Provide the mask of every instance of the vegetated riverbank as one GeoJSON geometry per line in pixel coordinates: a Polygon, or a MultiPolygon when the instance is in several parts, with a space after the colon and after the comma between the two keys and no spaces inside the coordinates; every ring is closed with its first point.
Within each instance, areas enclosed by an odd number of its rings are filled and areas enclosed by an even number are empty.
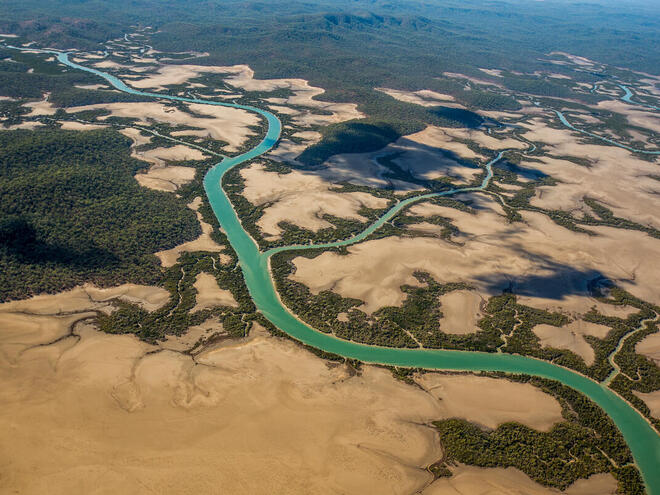
{"type": "MultiPolygon", "coordinates": [[[[649,489],[653,494],[660,486],[660,473],[653,471],[660,457],[660,438],[645,420],[633,409],[611,391],[588,379],[568,370],[549,363],[519,356],[497,354],[493,355],[458,351],[437,351],[381,348],[361,345],[341,340],[315,331],[297,319],[283,307],[278,298],[268,271],[268,253],[259,253],[257,246],[242,227],[226,195],[220,186],[223,174],[235,165],[260,155],[272,147],[278,139],[280,128],[279,121],[271,114],[255,107],[198,100],[135,91],[113,76],[70,62],[66,53],[57,53],[58,60],[72,67],[94,73],[103,77],[118,89],[142,95],[184,101],[230,106],[257,112],[269,121],[269,128],[263,141],[253,149],[239,156],[226,159],[208,172],[204,182],[210,202],[239,258],[245,277],[246,283],[257,308],[270,320],[280,328],[285,328],[290,335],[306,344],[361,361],[383,363],[397,366],[445,369],[497,371],[530,374],[557,380],[585,394],[606,410],[623,434],[643,475],[649,489]]],[[[346,241],[335,245],[347,244],[352,241],[346,241]]]]}

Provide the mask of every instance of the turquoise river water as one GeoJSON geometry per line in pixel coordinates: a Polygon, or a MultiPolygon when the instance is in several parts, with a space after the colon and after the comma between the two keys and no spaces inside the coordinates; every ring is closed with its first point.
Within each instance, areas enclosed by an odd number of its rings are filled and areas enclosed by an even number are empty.
{"type": "MultiPolygon", "coordinates": [[[[265,110],[251,106],[166,95],[135,90],[112,75],[72,62],[67,53],[48,50],[40,51],[56,55],[58,61],[72,68],[95,74],[103,78],[117,89],[132,94],[162,99],[238,108],[259,114],[268,122],[268,128],[264,139],[252,149],[240,155],[226,158],[209,170],[204,179],[204,186],[210,203],[232,246],[237,253],[246,284],[257,308],[275,325],[295,339],[313,347],[349,358],[371,363],[442,370],[481,371],[496,371],[537,376],[556,380],[584,394],[605,410],[620,430],[630,448],[650,495],[660,495],[660,436],[642,416],[625,401],[607,387],[571,370],[537,359],[509,354],[440,350],[390,348],[366,345],[340,339],[315,330],[298,319],[281,303],[270,275],[269,258],[277,252],[294,249],[307,249],[312,246],[294,246],[275,248],[263,253],[243,227],[221,185],[223,175],[234,166],[257,157],[269,151],[280,138],[281,124],[277,117],[265,110]]],[[[360,234],[343,241],[319,245],[315,247],[328,247],[348,245],[361,241],[410,203],[428,198],[484,189],[492,176],[491,166],[503,156],[503,152],[486,165],[487,174],[480,186],[456,189],[407,199],[398,203],[360,234]]],[[[570,124],[558,114],[564,125],[578,131],[570,124]]],[[[610,143],[626,148],[618,143],[610,143]]]]}

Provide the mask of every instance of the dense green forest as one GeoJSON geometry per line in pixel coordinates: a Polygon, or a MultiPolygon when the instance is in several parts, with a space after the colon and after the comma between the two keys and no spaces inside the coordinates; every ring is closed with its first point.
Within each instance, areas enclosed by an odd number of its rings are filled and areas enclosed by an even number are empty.
{"type": "Polygon", "coordinates": [[[0,132],[0,300],[25,297],[34,293],[58,291],[88,281],[105,284],[128,282],[157,283],[162,277],[159,263],[153,253],[195,238],[200,234],[199,222],[183,201],[170,194],[148,190],[139,186],[132,175],[148,165],[129,156],[130,140],[113,130],[100,130],[84,132],[46,129],[36,131],[18,130],[0,132]]]}

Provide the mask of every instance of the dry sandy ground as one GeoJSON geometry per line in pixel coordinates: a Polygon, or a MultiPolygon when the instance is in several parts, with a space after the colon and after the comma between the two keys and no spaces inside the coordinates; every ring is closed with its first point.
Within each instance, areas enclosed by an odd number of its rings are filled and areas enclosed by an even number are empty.
{"type": "Polygon", "coordinates": [[[245,188],[242,194],[249,201],[256,206],[268,203],[273,205],[267,207],[257,224],[268,238],[278,238],[281,232],[278,222],[285,221],[315,232],[323,228],[332,227],[332,224],[321,218],[325,214],[367,222],[366,218],[357,213],[362,206],[373,208],[384,208],[388,201],[362,192],[338,193],[328,191],[332,185],[317,176],[294,170],[287,174],[280,174],[276,172],[266,172],[261,164],[255,164],[241,170],[241,174],[245,181],[245,188]]]}
{"type": "MultiPolygon", "coordinates": [[[[427,375],[422,379],[433,386],[432,394],[396,381],[387,370],[366,366],[361,374],[353,377],[343,365],[331,366],[291,342],[256,333],[252,338],[212,347],[193,357],[141,343],[134,336],[101,334],[85,323],[74,326],[75,336],[47,345],[56,334],[44,325],[26,332],[19,320],[5,322],[0,328],[1,357],[19,340],[25,343],[23,352],[10,361],[0,357],[0,428],[4,433],[0,451],[0,471],[6,491],[28,494],[146,493],[302,493],[413,493],[424,488],[432,479],[424,467],[442,457],[434,432],[424,424],[458,413],[469,420],[492,425],[513,419],[544,427],[560,418],[555,400],[528,385],[469,376],[427,375]]],[[[44,312],[43,300],[22,302],[22,310],[44,312]]],[[[96,304],[84,298],[67,306],[83,312],[96,304]]],[[[20,317],[5,305],[1,305],[0,314],[20,317]]],[[[59,324],[58,315],[45,317],[59,324]]],[[[50,304],[50,310],[59,311],[59,306],[50,304]]]]}
{"type": "Polygon", "coordinates": [[[652,360],[660,366],[660,333],[655,333],[650,335],[649,335],[636,345],[635,349],[638,354],[645,356],[652,360]]]}
{"type": "Polygon", "coordinates": [[[497,138],[492,136],[481,130],[451,128],[447,128],[442,130],[448,137],[463,140],[474,141],[482,147],[491,150],[498,151],[506,149],[526,149],[529,147],[527,143],[510,137],[497,138]]]}
{"type": "MultiPolygon", "coordinates": [[[[207,252],[218,253],[224,250],[224,247],[216,243],[211,237],[214,228],[209,224],[203,221],[202,215],[198,210],[202,203],[201,197],[197,197],[187,206],[195,211],[203,233],[197,239],[182,244],[171,249],[154,253],[160,260],[162,266],[167,268],[173,266],[177,263],[179,257],[182,252],[207,252]]],[[[228,262],[231,258],[225,254],[220,254],[219,258],[222,263],[228,262]]]]}
{"type": "Polygon", "coordinates": [[[474,418],[472,421],[490,429],[495,429],[499,425],[508,421],[515,421],[541,431],[549,431],[556,422],[562,421],[561,406],[554,398],[529,384],[522,384],[506,380],[471,375],[427,373],[415,376],[414,381],[439,401],[443,410],[443,417],[461,417],[467,411],[475,411],[480,410],[479,419],[474,418]],[[481,409],[487,403],[489,409],[481,409]],[[508,397],[508,401],[503,401],[502,397],[508,397]]]}
{"type": "MultiPolygon", "coordinates": [[[[74,113],[87,110],[107,110],[111,114],[107,116],[102,116],[97,119],[103,121],[111,116],[133,118],[146,126],[152,121],[196,128],[197,132],[228,143],[227,151],[235,151],[254,133],[249,127],[257,124],[261,121],[255,114],[235,108],[198,104],[190,104],[186,106],[192,113],[185,112],[174,106],[157,102],[150,102],[132,103],[120,103],[98,104],[66,108],[67,113],[74,113]]],[[[182,130],[178,135],[195,135],[196,130],[182,130]]]]}
{"type": "Polygon", "coordinates": [[[601,339],[605,338],[611,329],[610,327],[580,320],[575,320],[570,323],[562,327],[557,327],[545,324],[538,325],[533,328],[533,332],[538,336],[542,347],[550,347],[569,350],[583,358],[588,367],[594,363],[595,357],[595,353],[591,345],[586,342],[583,335],[590,335],[601,339]]]}
{"type": "Polygon", "coordinates": [[[411,140],[427,146],[443,149],[454,152],[459,156],[468,160],[479,159],[485,159],[483,155],[478,154],[473,151],[465,144],[456,140],[453,133],[460,130],[445,128],[441,128],[433,126],[429,126],[421,132],[406,136],[411,140]]]}
{"type": "Polygon", "coordinates": [[[636,396],[643,400],[649,408],[651,416],[655,417],[656,419],[660,419],[660,389],[649,393],[645,393],[634,391],[633,392],[636,396]]]}
{"type": "Polygon", "coordinates": [[[322,136],[319,132],[313,131],[302,131],[293,134],[293,136],[303,140],[303,141],[299,143],[287,138],[280,139],[275,148],[268,153],[268,156],[274,160],[288,162],[296,162],[296,158],[308,147],[320,141],[322,136]]]}
{"type": "Polygon", "coordinates": [[[477,292],[466,290],[458,290],[442,295],[439,299],[443,316],[440,322],[440,328],[444,333],[459,334],[463,334],[472,333],[478,330],[477,325],[478,320],[483,316],[481,306],[484,302],[477,292]]]}
{"type": "Polygon", "coordinates": [[[523,212],[524,223],[509,224],[502,215],[501,208],[490,196],[471,195],[477,212],[472,214],[427,203],[413,206],[410,210],[415,215],[439,215],[452,219],[462,232],[453,239],[463,245],[457,245],[437,238],[400,238],[392,237],[370,241],[348,247],[348,256],[326,252],[312,259],[299,257],[293,260],[297,270],[290,277],[308,286],[315,293],[328,288],[346,297],[353,297],[365,301],[364,310],[370,312],[384,306],[401,304],[404,296],[399,287],[404,284],[418,284],[412,275],[415,270],[428,271],[438,282],[465,282],[475,287],[481,297],[487,298],[512,285],[514,292],[544,302],[551,298],[560,308],[565,297],[578,296],[582,297],[582,307],[577,307],[574,298],[570,299],[572,311],[587,312],[594,304],[588,294],[587,281],[602,274],[637,296],[657,304],[660,300],[660,266],[654,261],[660,258],[660,242],[640,232],[603,227],[594,228],[595,236],[573,232],[558,226],[542,213],[523,212]]]}
{"type": "Polygon", "coordinates": [[[615,495],[617,488],[617,482],[610,474],[595,475],[586,480],[579,480],[564,491],[549,488],[538,485],[521,472],[514,468],[492,468],[482,469],[471,466],[460,465],[452,470],[453,474],[452,478],[441,478],[432,483],[429,487],[422,491],[421,495],[551,495],[555,494],[574,495],[615,495]]]}
{"type": "Polygon", "coordinates": [[[429,126],[423,131],[400,138],[395,142],[376,152],[339,154],[328,159],[316,173],[331,182],[346,182],[373,187],[393,187],[396,192],[407,192],[421,189],[421,186],[400,180],[387,178],[386,174],[391,172],[388,168],[378,163],[377,158],[399,155],[393,161],[402,169],[421,179],[436,179],[442,177],[449,177],[455,179],[460,183],[470,182],[474,176],[480,173],[480,169],[467,166],[444,152],[447,151],[455,153],[458,157],[469,160],[486,158],[471,151],[465,144],[455,140],[445,129],[429,126]]]}
{"type": "Polygon", "coordinates": [[[23,106],[31,110],[25,115],[26,117],[45,116],[51,116],[55,114],[57,110],[48,99],[50,93],[46,93],[43,100],[38,101],[34,102],[30,102],[23,105],[23,106]]]}
{"type": "Polygon", "coordinates": [[[84,131],[95,130],[108,127],[104,125],[90,124],[72,121],[58,121],[62,130],[71,130],[84,131]]]}
{"type": "Polygon", "coordinates": [[[195,283],[193,285],[197,292],[196,297],[196,306],[190,311],[193,313],[202,310],[212,308],[218,306],[222,306],[239,307],[230,290],[222,289],[218,286],[216,278],[211,274],[202,272],[197,275],[195,283]]]}
{"type": "Polygon", "coordinates": [[[548,174],[561,182],[555,186],[545,186],[538,189],[537,194],[531,201],[532,205],[550,209],[577,210],[585,210],[583,199],[586,196],[600,201],[618,216],[646,225],[652,225],[660,229],[660,220],[657,214],[660,182],[649,177],[657,173],[658,164],[637,159],[631,152],[617,147],[588,144],[584,144],[582,138],[567,129],[552,129],[541,119],[535,118],[521,125],[530,129],[524,136],[531,141],[545,143],[550,146],[548,152],[556,156],[571,156],[587,158],[593,164],[589,168],[566,161],[545,156],[540,158],[543,164],[522,161],[521,165],[548,174]]]}
{"type": "Polygon", "coordinates": [[[598,103],[597,108],[625,115],[628,121],[632,125],[639,126],[650,130],[656,133],[660,133],[660,118],[657,113],[652,110],[646,109],[637,105],[629,104],[620,100],[609,100],[598,103]]]}
{"type": "Polygon", "coordinates": [[[203,160],[209,157],[199,150],[178,144],[172,147],[166,148],[159,147],[142,152],[134,149],[131,156],[153,164],[153,166],[145,173],[136,174],[135,178],[141,186],[157,190],[173,192],[182,186],[194,180],[196,172],[195,168],[175,165],[167,165],[167,162],[178,161],[203,160]]]}
{"type": "Polygon", "coordinates": [[[458,73],[447,72],[443,72],[443,75],[450,78],[457,79],[466,80],[478,85],[489,86],[494,86],[500,88],[504,88],[500,83],[494,82],[458,73]]]}
{"type": "Polygon", "coordinates": [[[315,97],[324,93],[324,89],[311,86],[304,79],[274,79],[262,80],[254,78],[254,71],[246,65],[227,66],[167,65],[159,68],[156,72],[140,79],[127,82],[137,88],[163,89],[169,85],[177,85],[182,84],[204,73],[227,74],[225,80],[228,84],[246,91],[270,92],[279,89],[288,89],[292,91],[293,95],[287,98],[272,98],[272,102],[281,105],[291,105],[310,108],[312,111],[306,111],[297,116],[294,121],[301,125],[323,125],[363,117],[362,113],[357,110],[357,105],[349,103],[335,103],[316,100],[315,97]],[[315,115],[312,109],[320,109],[331,112],[331,115],[315,115]]]}
{"type": "Polygon", "coordinates": [[[26,122],[22,122],[18,124],[15,124],[5,127],[6,130],[16,130],[20,129],[33,130],[39,127],[42,127],[46,124],[36,121],[33,122],[30,121],[26,122]]]}
{"type": "Polygon", "coordinates": [[[427,107],[432,107],[441,105],[446,107],[459,108],[466,108],[462,105],[454,102],[455,98],[450,95],[440,93],[430,90],[409,91],[386,88],[374,88],[400,101],[411,103],[427,107]]]}

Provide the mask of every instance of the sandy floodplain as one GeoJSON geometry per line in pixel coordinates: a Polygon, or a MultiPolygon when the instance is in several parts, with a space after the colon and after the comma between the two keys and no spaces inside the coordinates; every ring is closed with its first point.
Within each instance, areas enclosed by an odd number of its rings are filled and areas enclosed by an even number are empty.
{"type": "Polygon", "coordinates": [[[189,111],[183,111],[178,106],[156,102],[147,102],[133,103],[120,103],[98,104],[66,108],[67,113],[74,113],[90,110],[107,110],[111,115],[101,116],[97,119],[102,121],[112,116],[132,118],[144,125],[148,125],[152,121],[169,124],[175,126],[184,126],[194,128],[189,130],[181,130],[180,135],[195,135],[195,130],[218,140],[227,142],[226,151],[237,151],[240,147],[255,132],[248,127],[259,124],[260,120],[255,114],[236,108],[197,104],[184,105],[189,111]]]}
{"type": "Polygon", "coordinates": [[[411,103],[427,107],[443,106],[457,108],[465,108],[463,105],[456,103],[454,97],[450,95],[440,93],[430,90],[407,91],[388,88],[375,88],[376,90],[384,93],[400,101],[411,103]]]}
{"type": "Polygon", "coordinates": [[[481,308],[485,301],[479,294],[473,291],[465,290],[456,290],[443,295],[439,299],[443,316],[440,322],[440,328],[443,332],[453,334],[463,334],[472,333],[478,330],[477,323],[483,315],[481,308]]]}
{"type": "Polygon", "coordinates": [[[645,356],[653,361],[660,366],[660,333],[655,333],[647,336],[641,341],[636,345],[635,350],[638,354],[645,356]]]}
{"type": "Polygon", "coordinates": [[[127,81],[131,86],[142,89],[164,89],[170,85],[178,85],[183,84],[201,75],[207,73],[226,75],[224,80],[230,85],[245,91],[271,92],[280,89],[289,89],[293,94],[286,98],[271,98],[271,103],[309,108],[310,110],[298,113],[294,121],[300,125],[306,126],[313,125],[323,125],[365,117],[362,113],[357,110],[357,104],[325,102],[314,98],[324,93],[324,89],[312,86],[306,81],[302,79],[269,79],[263,80],[254,78],[254,71],[246,65],[224,66],[166,65],[160,67],[157,71],[140,79],[127,81]],[[312,109],[319,109],[332,113],[328,115],[314,114],[312,109]]]}
{"type": "Polygon", "coordinates": [[[197,292],[196,297],[196,304],[190,312],[193,313],[202,310],[220,306],[239,307],[230,290],[219,288],[216,278],[211,274],[202,272],[197,275],[196,280],[193,286],[197,292]]]}
{"type": "Polygon", "coordinates": [[[199,150],[179,144],[172,147],[166,148],[161,147],[150,149],[144,152],[133,149],[131,156],[153,164],[151,168],[145,173],[136,174],[135,178],[141,186],[156,190],[172,192],[184,185],[194,180],[196,173],[196,168],[176,165],[168,165],[168,162],[203,160],[209,157],[199,150]]]}
{"type": "Polygon", "coordinates": [[[81,312],[68,317],[82,317],[98,304],[79,291],[78,295],[51,296],[0,306],[0,313],[7,318],[0,326],[0,429],[4,432],[0,450],[0,471],[5,489],[18,493],[87,494],[102,489],[114,493],[208,493],[219,489],[227,493],[348,493],[416,493],[433,481],[425,467],[441,458],[442,451],[428,422],[457,415],[485,426],[513,420],[544,429],[561,419],[558,402],[530,385],[474,376],[428,374],[418,378],[430,391],[396,381],[388,370],[367,366],[357,375],[344,365],[329,364],[287,340],[273,338],[258,330],[248,339],[225,341],[194,356],[139,342],[133,335],[104,335],[85,322],[73,325],[73,336],[53,342],[63,332],[53,332],[51,327],[62,327],[58,313],[63,309],[81,312]],[[20,318],[37,310],[45,321],[26,329],[20,318]],[[19,340],[23,345],[22,352],[6,358],[19,340]]]}
{"type": "Polygon", "coordinates": [[[539,157],[543,164],[522,161],[521,166],[547,174],[560,181],[556,186],[543,186],[537,189],[537,194],[531,201],[532,205],[548,209],[579,210],[586,208],[582,198],[587,197],[600,201],[616,215],[646,225],[651,225],[660,228],[660,221],[657,214],[657,197],[660,192],[660,182],[651,178],[657,171],[657,163],[649,162],[635,157],[633,153],[619,147],[584,143],[583,137],[567,129],[556,129],[549,127],[545,121],[538,117],[520,125],[529,129],[523,136],[530,141],[544,143],[549,146],[547,153],[558,157],[565,156],[583,157],[590,161],[590,167],[581,166],[569,161],[545,156],[539,157]]]}
{"type": "Polygon", "coordinates": [[[611,329],[610,327],[581,320],[575,320],[570,323],[561,327],[557,327],[545,324],[537,325],[532,330],[540,340],[541,347],[550,347],[569,350],[582,357],[588,367],[594,363],[595,357],[595,353],[593,348],[588,344],[584,338],[585,334],[601,339],[605,338],[611,329]]]}
{"type": "MultiPolygon", "coordinates": [[[[427,203],[411,206],[410,213],[421,216],[438,215],[451,219],[460,231],[453,243],[437,238],[405,238],[391,237],[369,241],[348,247],[348,255],[326,252],[314,258],[294,257],[295,272],[289,277],[308,286],[313,293],[330,289],[344,296],[364,300],[366,305],[359,307],[369,313],[385,306],[400,306],[405,296],[399,287],[404,284],[417,285],[413,271],[428,271],[439,283],[464,282],[475,288],[480,297],[487,298],[511,287],[514,293],[542,301],[553,300],[560,308],[565,297],[580,296],[582,301],[581,313],[587,312],[593,305],[587,289],[588,281],[600,276],[606,276],[636,296],[657,304],[660,298],[660,268],[655,260],[660,258],[660,242],[641,232],[604,227],[593,228],[596,236],[573,232],[561,227],[541,213],[521,212],[524,222],[512,224],[508,223],[498,203],[489,196],[475,194],[468,197],[474,201],[475,214],[427,203]]],[[[572,310],[576,310],[575,300],[570,298],[572,310]]]]}
{"type": "Polygon", "coordinates": [[[366,222],[368,219],[358,213],[361,207],[376,208],[384,208],[389,201],[363,192],[337,193],[329,190],[333,186],[318,176],[294,170],[286,174],[265,171],[262,164],[254,164],[240,171],[246,186],[241,194],[255,206],[269,204],[257,224],[268,238],[278,238],[281,232],[278,222],[285,221],[315,232],[323,228],[332,227],[331,223],[323,219],[324,214],[366,222]]]}
{"type": "Polygon", "coordinates": [[[196,213],[202,232],[202,233],[197,239],[182,244],[168,250],[158,252],[154,254],[160,259],[162,267],[168,268],[174,266],[177,262],[182,252],[205,252],[220,253],[219,258],[222,263],[230,262],[230,256],[221,253],[224,249],[224,247],[216,243],[211,237],[214,228],[209,224],[203,221],[203,217],[198,210],[202,203],[201,197],[196,197],[191,203],[186,205],[196,213]]]}
{"type": "Polygon", "coordinates": [[[553,495],[557,494],[572,495],[615,495],[617,491],[617,481],[609,474],[602,474],[594,475],[585,480],[578,480],[564,491],[549,488],[541,486],[531,480],[523,473],[514,468],[491,468],[483,469],[471,466],[460,465],[452,470],[453,476],[449,478],[441,478],[435,481],[427,488],[422,491],[420,495],[553,495]]]}

